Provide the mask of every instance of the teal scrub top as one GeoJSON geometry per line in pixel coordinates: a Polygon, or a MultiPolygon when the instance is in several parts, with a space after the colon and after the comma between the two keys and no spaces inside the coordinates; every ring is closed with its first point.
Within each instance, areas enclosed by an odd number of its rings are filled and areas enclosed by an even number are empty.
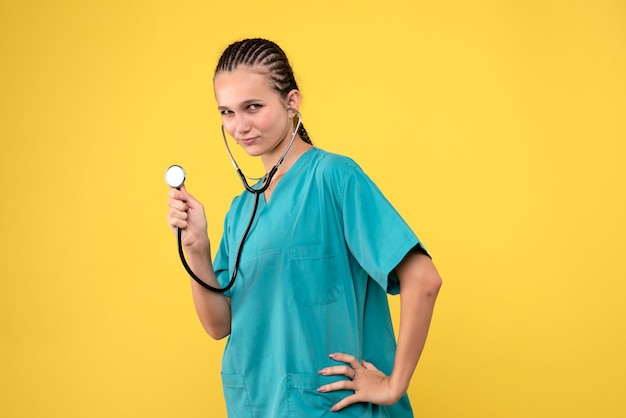
{"type": "MultiPolygon", "coordinates": [[[[284,175],[268,202],[261,196],[255,221],[244,245],[236,282],[227,294],[231,299],[232,325],[222,362],[222,383],[229,417],[377,417],[413,417],[407,395],[391,407],[362,403],[352,405],[339,412],[330,413],[332,405],[354,392],[346,391],[319,393],[317,387],[346,378],[342,376],[320,376],[317,371],[325,367],[339,364],[328,358],[331,353],[342,352],[370,362],[387,375],[392,372],[396,343],[386,293],[399,293],[399,283],[393,270],[410,250],[421,245],[415,234],[374,184],[353,160],[313,147],[301,156],[284,175]]],[[[225,286],[230,280],[238,247],[252,211],[255,195],[245,192],[234,199],[225,220],[224,233],[214,261],[214,268],[221,286],[225,286]]]]}

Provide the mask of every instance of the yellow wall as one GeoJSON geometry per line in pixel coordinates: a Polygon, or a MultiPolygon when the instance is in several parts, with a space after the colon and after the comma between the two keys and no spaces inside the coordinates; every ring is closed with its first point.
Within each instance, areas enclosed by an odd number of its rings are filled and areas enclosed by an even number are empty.
{"type": "Polygon", "coordinates": [[[241,187],[222,146],[210,79],[219,53],[230,41],[249,36],[269,37],[281,44],[290,56],[304,95],[303,119],[317,146],[354,157],[387,194],[432,252],[445,281],[427,348],[410,389],[417,417],[614,417],[626,415],[626,169],[626,3],[620,0],[556,1],[361,1],[273,2],[133,1],[1,1],[0,6],[0,166],[2,181],[0,216],[0,417],[200,417],[225,415],[218,372],[223,344],[205,336],[193,312],[187,280],[176,255],[174,238],[166,226],[165,167],[180,163],[188,170],[188,187],[207,204],[211,239],[217,244],[228,203],[241,187]]]}

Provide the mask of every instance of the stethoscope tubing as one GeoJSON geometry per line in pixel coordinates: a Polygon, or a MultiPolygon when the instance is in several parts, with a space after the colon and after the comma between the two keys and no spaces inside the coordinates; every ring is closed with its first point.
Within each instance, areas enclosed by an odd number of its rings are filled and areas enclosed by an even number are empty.
{"type": "Polygon", "coordinates": [[[255,194],[260,194],[265,192],[269,186],[272,179],[289,151],[293,145],[295,138],[300,127],[302,119],[299,111],[292,109],[297,113],[298,121],[293,131],[289,144],[277,162],[265,178],[261,188],[255,189],[250,186],[245,176],[236,161],[231,151],[226,138],[224,126],[222,124],[221,131],[225,146],[232,163],[238,174],[246,190],[255,194]]]}
{"type": "Polygon", "coordinates": [[[182,245],[182,229],[177,227],[177,238],[178,250],[181,261],[185,269],[192,279],[204,288],[217,293],[224,293],[231,289],[234,284],[237,275],[242,252],[245,241],[251,230],[257,211],[261,194],[267,190],[273,178],[292,146],[301,124],[302,118],[300,112],[294,109],[288,109],[297,112],[298,120],[293,132],[289,144],[277,162],[267,175],[259,189],[255,189],[249,185],[244,174],[237,164],[231,151],[228,145],[223,124],[221,129],[224,142],[232,163],[236,170],[246,190],[255,195],[254,204],[253,209],[248,224],[240,241],[231,278],[228,284],[222,288],[211,286],[196,275],[188,264],[185,257],[182,245]]]}
{"type": "Polygon", "coordinates": [[[233,273],[230,282],[223,288],[213,287],[198,277],[192,270],[188,264],[185,257],[182,245],[182,229],[177,227],[177,232],[178,250],[181,261],[188,274],[200,285],[206,289],[218,293],[225,293],[233,286],[237,276],[239,264],[244,243],[250,231],[256,215],[261,194],[259,193],[255,193],[255,197],[253,209],[251,217],[240,242],[236,257],[233,273]]]}

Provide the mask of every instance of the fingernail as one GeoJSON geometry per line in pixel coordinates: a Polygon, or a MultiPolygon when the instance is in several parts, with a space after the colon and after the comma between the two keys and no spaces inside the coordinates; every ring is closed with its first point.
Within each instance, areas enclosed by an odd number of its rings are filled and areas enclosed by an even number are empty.
{"type": "Polygon", "coordinates": [[[338,355],[335,353],[331,353],[333,354],[329,354],[330,359],[331,358],[334,358],[338,355]]]}
{"type": "Polygon", "coordinates": [[[325,392],[326,390],[326,386],[322,386],[318,388],[317,391],[320,392],[325,392]]]}
{"type": "Polygon", "coordinates": [[[323,370],[319,370],[318,374],[322,374],[322,375],[326,374],[327,370],[325,369],[321,369],[323,370]]]}

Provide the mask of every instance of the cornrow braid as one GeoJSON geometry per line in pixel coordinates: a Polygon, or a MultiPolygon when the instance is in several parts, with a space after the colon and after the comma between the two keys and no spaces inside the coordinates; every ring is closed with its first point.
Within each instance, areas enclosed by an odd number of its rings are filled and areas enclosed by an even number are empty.
{"type": "MultiPolygon", "coordinates": [[[[299,90],[291,67],[287,57],[283,50],[275,43],[266,39],[256,38],[240,40],[232,44],[225,49],[218,62],[215,73],[234,71],[239,65],[256,66],[261,66],[266,68],[273,83],[273,88],[285,99],[289,92],[294,89],[299,90]]],[[[312,141],[302,123],[299,128],[298,133],[304,142],[312,145],[312,141]]]]}

